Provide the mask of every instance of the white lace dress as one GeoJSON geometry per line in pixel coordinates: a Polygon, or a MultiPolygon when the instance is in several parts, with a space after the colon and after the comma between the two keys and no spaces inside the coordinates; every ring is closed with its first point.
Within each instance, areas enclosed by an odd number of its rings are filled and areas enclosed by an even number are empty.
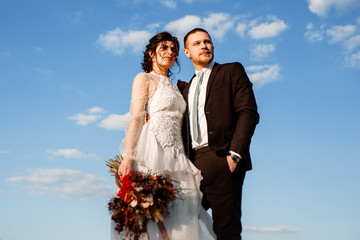
{"type": "MultiPolygon", "coordinates": [[[[143,125],[139,134],[133,154],[136,158],[135,165],[136,170],[145,170],[160,171],[164,170],[171,175],[173,179],[179,182],[183,194],[181,198],[176,200],[175,207],[171,208],[170,215],[164,219],[164,224],[171,240],[200,240],[215,239],[212,229],[212,222],[211,218],[201,205],[201,193],[199,189],[201,177],[200,171],[189,161],[184,152],[181,134],[182,119],[186,104],[181,94],[171,83],[170,79],[149,73],[146,77],[152,81],[156,81],[157,85],[156,90],[146,104],[145,109],[150,118],[143,125]]],[[[161,235],[156,223],[153,221],[148,221],[148,233],[150,240],[161,239],[161,235]]],[[[119,235],[112,229],[112,240],[127,239],[124,232],[119,235]]],[[[143,234],[140,239],[147,239],[147,235],[143,234]]],[[[115,189],[115,195],[119,189],[115,189]]]]}

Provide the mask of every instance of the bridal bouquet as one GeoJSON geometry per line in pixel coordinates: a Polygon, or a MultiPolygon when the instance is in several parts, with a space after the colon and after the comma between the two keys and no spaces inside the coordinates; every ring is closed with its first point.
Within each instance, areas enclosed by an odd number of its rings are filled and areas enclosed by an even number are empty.
{"type": "Polygon", "coordinates": [[[176,198],[178,193],[174,186],[172,178],[168,175],[160,173],[145,173],[135,171],[127,174],[120,179],[117,173],[122,157],[117,155],[114,159],[110,158],[106,163],[109,168],[109,172],[113,175],[115,175],[115,181],[120,189],[116,197],[114,197],[109,201],[108,206],[110,213],[112,213],[112,220],[116,223],[115,230],[119,233],[126,230],[137,239],[138,239],[140,235],[147,232],[147,228],[146,228],[148,220],[154,220],[156,221],[161,232],[166,235],[166,230],[163,224],[163,217],[169,214],[168,209],[170,205],[176,198]]]}

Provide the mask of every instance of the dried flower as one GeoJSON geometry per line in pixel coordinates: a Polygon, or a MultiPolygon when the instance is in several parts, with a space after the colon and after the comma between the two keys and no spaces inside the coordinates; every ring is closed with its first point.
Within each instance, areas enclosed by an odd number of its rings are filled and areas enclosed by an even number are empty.
{"type": "Polygon", "coordinates": [[[168,210],[172,202],[176,200],[179,191],[175,189],[172,178],[168,175],[164,174],[160,172],[156,173],[146,172],[148,173],[138,172],[132,172],[127,174],[120,179],[117,174],[118,168],[122,160],[122,156],[116,156],[115,159],[110,159],[105,163],[109,168],[109,172],[116,177],[117,184],[120,188],[118,195],[110,200],[107,207],[112,214],[112,220],[116,223],[115,230],[120,233],[125,230],[136,239],[140,237],[140,235],[147,231],[147,220],[153,220],[159,222],[163,222],[163,217],[169,214],[168,210]]]}
{"type": "Polygon", "coordinates": [[[138,202],[137,200],[133,200],[130,202],[130,206],[133,208],[135,208],[137,206],[138,202]]]}

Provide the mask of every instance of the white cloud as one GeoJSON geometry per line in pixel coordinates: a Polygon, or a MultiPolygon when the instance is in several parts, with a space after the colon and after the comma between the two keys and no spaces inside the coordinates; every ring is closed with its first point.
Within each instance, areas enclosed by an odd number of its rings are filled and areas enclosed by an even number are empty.
{"type": "Polygon", "coordinates": [[[227,31],[233,28],[234,24],[235,24],[236,18],[226,13],[213,13],[208,16],[208,17],[203,19],[203,23],[202,24],[205,29],[209,32],[211,36],[219,40],[220,41],[222,41],[227,31]]]}
{"type": "Polygon", "coordinates": [[[161,27],[162,26],[158,23],[152,23],[150,24],[149,24],[145,27],[151,32],[159,32],[159,30],[161,27]]]}
{"type": "Polygon", "coordinates": [[[354,8],[360,6],[360,4],[359,0],[308,0],[309,4],[309,10],[315,14],[322,17],[325,17],[330,9],[333,7],[339,12],[340,12],[354,8]]]}
{"type": "Polygon", "coordinates": [[[164,29],[177,35],[181,39],[189,31],[196,27],[201,27],[207,30],[212,37],[222,41],[226,33],[234,26],[236,21],[236,17],[231,16],[230,14],[224,13],[211,13],[208,17],[202,18],[198,16],[192,15],[187,15],[184,17],[177,20],[172,21],[165,25],[164,29]]]}
{"type": "Polygon", "coordinates": [[[176,5],[176,1],[172,0],[160,0],[160,3],[166,7],[171,8],[175,8],[177,4],[176,5]]]}
{"type": "Polygon", "coordinates": [[[256,39],[270,38],[275,37],[277,36],[288,28],[288,26],[284,21],[279,19],[275,16],[268,16],[264,22],[262,18],[259,18],[254,20],[250,23],[250,27],[249,34],[251,38],[256,39]]]}
{"type": "MultiPolygon", "coordinates": [[[[325,25],[321,25],[320,30],[314,30],[313,24],[309,23],[306,28],[305,37],[308,40],[313,42],[317,41],[321,41],[326,38],[330,44],[339,44],[343,47],[344,65],[349,67],[360,68],[358,50],[360,45],[360,41],[359,26],[357,25],[338,25],[332,26],[326,29],[325,30],[325,25]]],[[[358,21],[358,19],[355,20],[358,21]]]]}
{"type": "Polygon", "coordinates": [[[326,30],[327,35],[332,39],[328,40],[331,42],[329,43],[334,43],[342,41],[348,38],[352,35],[353,35],[356,29],[356,26],[354,25],[346,25],[344,26],[338,25],[330,28],[326,30]]]}
{"type": "Polygon", "coordinates": [[[87,110],[88,114],[79,113],[69,117],[67,119],[71,120],[75,120],[76,124],[85,126],[87,125],[95,122],[103,116],[100,115],[106,112],[106,111],[99,107],[95,106],[87,110]]]}
{"type": "Polygon", "coordinates": [[[337,25],[332,27],[327,30],[327,35],[329,38],[329,43],[333,44],[337,43],[342,45],[344,49],[343,53],[344,57],[344,65],[347,67],[360,68],[360,54],[358,50],[360,45],[360,37],[359,30],[358,26],[354,25],[337,25]]]}
{"type": "Polygon", "coordinates": [[[270,82],[272,82],[280,79],[280,67],[277,63],[273,65],[264,65],[250,66],[245,69],[247,70],[250,80],[257,86],[262,86],[270,82]]]}
{"type": "MultiPolygon", "coordinates": [[[[129,4],[135,4],[133,5],[139,4],[143,4],[147,2],[153,3],[153,5],[156,5],[157,8],[159,3],[160,4],[164,7],[169,8],[174,8],[177,6],[177,2],[174,0],[154,0],[150,1],[146,0],[116,0],[117,3],[122,6],[125,6],[129,4]]],[[[194,1],[192,0],[182,0],[182,2],[188,3],[192,3],[194,1]]]]}
{"type": "Polygon", "coordinates": [[[99,127],[110,130],[124,130],[128,124],[130,117],[130,113],[127,113],[123,115],[113,114],[108,115],[105,119],[104,117],[104,113],[108,112],[106,111],[100,107],[95,106],[87,110],[87,114],[79,113],[67,118],[67,119],[74,120],[76,124],[85,126],[89,124],[93,123],[99,120],[100,119],[102,119],[98,124],[99,127]]]}
{"type": "Polygon", "coordinates": [[[236,27],[235,31],[239,36],[244,37],[245,35],[245,33],[247,29],[247,24],[243,23],[238,23],[237,27],[236,27]]]}
{"type": "Polygon", "coordinates": [[[346,57],[346,62],[347,66],[351,67],[360,68],[360,51],[358,51],[358,52],[350,54],[347,56],[346,57]]]}
{"type": "Polygon", "coordinates": [[[251,54],[250,58],[253,60],[258,61],[263,60],[263,59],[268,57],[270,54],[274,52],[276,48],[275,47],[273,44],[258,44],[251,50],[251,54]]]}
{"type": "Polygon", "coordinates": [[[98,120],[100,116],[96,115],[88,115],[81,113],[77,113],[79,114],[76,114],[67,118],[67,119],[71,120],[75,120],[76,124],[80,125],[85,126],[98,120]]]}
{"type": "Polygon", "coordinates": [[[94,107],[93,107],[89,109],[88,110],[89,113],[92,114],[101,113],[99,114],[104,113],[106,112],[101,108],[96,106],[94,107]]]}
{"type": "Polygon", "coordinates": [[[130,113],[127,113],[123,115],[111,114],[105,119],[101,121],[102,122],[98,125],[102,128],[110,130],[124,130],[126,126],[127,126],[130,119],[130,113]]]}
{"type": "Polygon", "coordinates": [[[284,233],[294,233],[299,232],[299,230],[294,228],[285,226],[271,227],[249,227],[245,226],[244,229],[245,231],[258,232],[267,232],[284,233]]]}
{"type": "Polygon", "coordinates": [[[314,30],[314,25],[312,23],[308,23],[306,27],[305,38],[310,41],[313,42],[321,41],[324,40],[325,30],[324,31],[325,25],[322,25],[319,30],[314,30]]]}
{"type": "Polygon", "coordinates": [[[39,195],[54,194],[64,198],[70,198],[87,200],[88,199],[95,199],[110,196],[112,187],[105,184],[106,179],[101,177],[97,177],[91,174],[84,174],[79,171],[70,169],[33,169],[28,171],[30,175],[13,177],[7,179],[8,182],[23,182],[27,183],[30,194],[39,195]]]}
{"type": "Polygon", "coordinates": [[[60,156],[66,158],[73,158],[84,159],[94,155],[89,155],[85,154],[80,151],[76,149],[59,149],[55,151],[49,150],[46,151],[54,156],[60,156]]]}
{"type": "Polygon", "coordinates": [[[186,16],[177,20],[172,21],[165,25],[164,29],[178,36],[179,38],[182,37],[189,31],[196,27],[200,26],[201,22],[201,18],[197,16],[191,15],[186,15],[186,16]]]}
{"type": "Polygon", "coordinates": [[[344,44],[347,51],[352,51],[358,47],[359,45],[360,47],[360,35],[357,35],[352,37],[346,41],[345,42],[344,44]]]}
{"type": "Polygon", "coordinates": [[[104,50],[111,52],[116,55],[120,55],[127,51],[131,51],[137,54],[144,47],[151,36],[151,32],[159,31],[162,28],[177,36],[180,41],[181,41],[185,34],[194,28],[198,27],[206,29],[215,40],[223,41],[228,32],[233,31],[243,38],[247,35],[254,39],[274,38],[290,27],[282,20],[275,16],[270,16],[258,18],[248,23],[246,21],[247,16],[233,15],[222,12],[208,14],[207,18],[194,15],[187,15],[181,18],[169,22],[163,27],[158,23],[150,23],[144,27],[148,30],[138,31],[129,30],[127,33],[119,28],[112,30],[100,35],[97,41],[101,45],[104,50]],[[237,23],[238,19],[242,22],[237,23]]]}
{"type": "Polygon", "coordinates": [[[123,54],[127,50],[131,51],[134,53],[140,53],[143,48],[146,44],[151,36],[151,33],[145,30],[141,31],[136,31],[130,30],[127,32],[122,31],[120,28],[115,28],[115,29],[104,34],[100,34],[98,39],[98,43],[103,47],[103,49],[112,53],[115,55],[119,55],[123,54]]]}

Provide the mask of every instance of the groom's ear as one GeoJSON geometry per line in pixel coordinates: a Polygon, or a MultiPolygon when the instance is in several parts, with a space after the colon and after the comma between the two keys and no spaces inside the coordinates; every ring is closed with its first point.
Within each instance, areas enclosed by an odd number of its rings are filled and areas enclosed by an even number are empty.
{"type": "Polygon", "coordinates": [[[190,54],[188,50],[188,49],[185,48],[184,51],[185,57],[186,55],[189,59],[190,58],[190,54]]]}

